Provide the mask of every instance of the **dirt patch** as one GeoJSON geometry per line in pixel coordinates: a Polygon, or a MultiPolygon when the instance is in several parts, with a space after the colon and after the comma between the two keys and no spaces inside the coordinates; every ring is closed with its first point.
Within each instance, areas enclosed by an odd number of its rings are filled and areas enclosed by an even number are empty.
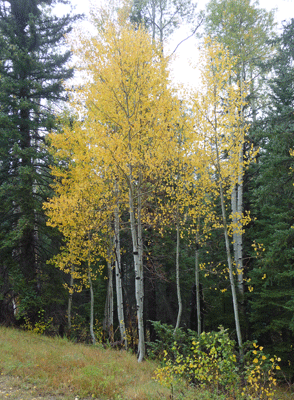
{"type": "Polygon", "coordinates": [[[68,399],[77,400],[80,398],[73,394],[68,396],[63,395],[45,394],[41,394],[39,389],[35,386],[29,383],[18,377],[4,375],[0,375],[0,399],[2,400],[6,399],[13,400],[61,400],[68,399]]]}

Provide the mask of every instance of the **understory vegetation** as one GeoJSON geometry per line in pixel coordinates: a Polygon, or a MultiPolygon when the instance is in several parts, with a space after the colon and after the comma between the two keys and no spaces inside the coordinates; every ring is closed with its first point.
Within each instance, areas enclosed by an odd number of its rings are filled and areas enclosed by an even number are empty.
{"type": "Polygon", "coordinates": [[[190,331],[185,334],[181,329],[174,336],[171,327],[156,323],[156,330],[160,339],[149,344],[148,361],[138,364],[134,353],[129,351],[114,349],[110,346],[77,344],[65,338],[53,338],[32,332],[0,327],[0,374],[17,376],[34,386],[38,395],[52,394],[67,399],[80,398],[129,400],[138,399],[142,400],[171,399],[203,400],[252,399],[289,399],[291,395],[289,391],[278,389],[276,393],[275,370],[279,364],[277,359],[270,360],[255,343],[248,344],[242,369],[240,361],[234,350],[234,343],[229,337],[228,332],[222,328],[217,332],[202,334],[199,338],[195,337],[195,332],[190,331]]]}
{"type": "Polygon", "coordinates": [[[134,351],[126,351],[122,345],[115,346],[101,342],[90,346],[58,337],[52,338],[40,334],[46,325],[26,326],[27,332],[8,328],[0,328],[0,352],[1,374],[18,376],[36,386],[39,393],[52,393],[72,399],[75,394],[81,398],[108,399],[130,399],[153,400],[162,398],[204,400],[234,400],[279,400],[288,399],[292,396],[291,387],[282,389],[279,363],[280,359],[264,353],[263,348],[254,342],[249,342],[244,345],[244,353],[241,360],[235,344],[228,332],[221,326],[217,332],[202,333],[199,337],[194,331],[179,329],[175,334],[172,326],[155,322],[154,325],[158,340],[148,343],[147,361],[138,365],[134,351]]]}

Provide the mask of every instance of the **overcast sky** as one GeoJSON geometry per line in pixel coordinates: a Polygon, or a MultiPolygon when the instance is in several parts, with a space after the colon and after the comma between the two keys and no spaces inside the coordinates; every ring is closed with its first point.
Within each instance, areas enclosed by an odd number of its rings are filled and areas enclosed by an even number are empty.
{"type": "MultiPolygon", "coordinates": [[[[277,18],[277,21],[281,21],[285,19],[287,20],[294,17],[294,0],[259,0],[260,6],[265,9],[270,10],[276,8],[277,10],[276,14],[277,18]]],[[[71,3],[76,7],[76,11],[80,13],[88,13],[90,6],[91,0],[71,0],[71,3]]],[[[209,0],[199,0],[195,2],[197,2],[199,10],[204,9],[206,4],[209,0]]],[[[92,4],[98,4],[108,0],[92,0],[92,4]]]]}
{"type": "MultiPolygon", "coordinates": [[[[191,63],[196,64],[198,59],[197,44],[196,40],[192,38],[184,42],[177,50],[177,59],[173,64],[173,76],[175,81],[186,84],[193,85],[193,81],[195,82],[198,78],[196,78],[195,73],[189,65],[191,63]]],[[[259,0],[260,7],[264,8],[269,11],[276,8],[276,22],[278,22],[278,28],[280,31],[283,20],[289,20],[294,17],[294,0],[259,0]]],[[[75,12],[88,14],[90,8],[91,0],[71,0],[71,2],[75,7],[75,12]]],[[[170,46],[171,52],[177,44],[187,36],[186,31],[179,31],[170,46]]],[[[208,0],[197,0],[198,10],[202,10],[208,2],[208,0]]],[[[102,4],[108,0],[92,0],[93,5],[102,4]]]]}

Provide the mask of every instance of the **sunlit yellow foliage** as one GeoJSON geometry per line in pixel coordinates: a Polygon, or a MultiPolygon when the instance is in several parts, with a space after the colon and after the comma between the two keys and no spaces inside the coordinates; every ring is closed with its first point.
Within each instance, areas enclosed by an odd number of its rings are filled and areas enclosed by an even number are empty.
{"type": "MultiPolygon", "coordinates": [[[[106,258],[112,226],[112,216],[117,203],[114,192],[115,185],[118,185],[120,195],[119,202],[121,209],[129,212],[133,242],[141,249],[142,222],[145,202],[165,175],[170,165],[170,158],[175,148],[176,134],[180,119],[180,103],[170,85],[167,69],[168,60],[163,57],[161,49],[156,47],[143,27],[134,30],[132,26],[107,19],[103,20],[103,25],[96,16],[97,36],[90,38],[80,35],[73,40],[73,51],[80,61],[87,82],[71,93],[71,108],[75,109],[76,121],[64,127],[62,133],[52,133],[50,138],[57,165],[52,171],[56,178],[54,188],[56,196],[45,205],[50,225],[55,226],[63,233],[66,242],[62,253],[56,256],[55,261],[59,268],[71,273],[82,285],[86,285],[88,280],[88,272],[94,262],[102,258],[106,258]],[[88,271],[81,270],[84,261],[87,261],[88,271]]],[[[134,259],[136,284],[143,282],[143,264],[134,259]]],[[[139,299],[143,300],[143,288],[135,288],[139,299]]],[[[143,310],[142,304],[137,304],[137,310],[143,310]]],[[[138,324],[143,319],[141,314],[138,318],[138,324]]],[[[134,248],[132,253],[138,255],[138,251],[134,248]]]]}
{"type": "MultiPolygon", "coordinates": [[[[237,84],[232,83],[232,77],[235,63],[238,61],[230,57],[228,51],[220,44],[207,40],[203,60],[201,80],[202,86],[198,92],[193,93],[193,107],[195,114],[195,131],[198,136],[201,132],[202,138],[202,144],[206,151],[210,167],[216,181],[222,181],[223,185],[227,190],[227,195],[229,199],[230,192],[238,180],[240,165],[239,154],[245,140],[244,135],[248,127],[244,123],[240,111],[245,104],[246,89],[241,91],[237,84]]],[[[245,158],[243,162],[245,165],[245,158]]]]}
{"type": "Polygon", "coordinates": [[[237,60],[231,57],[228,51],[221,44],[215,43],[208,39],[205,44],[205,51],[203,55],[203,64],[201,70],[202,88],[193,93],[191,98],[195,120],[194,126],[198,141],[201,136],[200,142],[205,150],[210,176],[215,185],[211,194],[215,196],[221,206],[221,217],[225,240],[227,259],[234,311],[235,322],[239,348],[242,352],[242,340],[239,319],[237,299],[234,278],[233,264],[230,247],[229,235],[242,233],[242,225],[250,220],[250,215],[242,215],[242,211],[231,210],[231,224],[228,220],[229,200],[236,185],[241,183],[244,168],[248,162],[243,155],[243,149],[245,141],[245,133],[248,128],[242,117],[242,110],[245,104],[246,84],[242,82],[242,87],[232,79],[237,60]]]}
{"type": "Polygon", "coordinates": [[[38,313],[38,318],[36,322],[32,323],[30,319],[26,314],[24,317],[25,322],[24,323],[21,327],[25,330],[38,334],[42,334],[46,333],[48,334],[53,327],[53,318],[51,317],[48,319],[45,318],[45,313],[44,309],[40,309],[38,313]]]}
{"type": "Polygon", "coordinates": [[[282,360],[276,356],[271,358],[263,353],[263,347],[257,345],[254,341],[253,344],[254,350],[249,351],[244,361],[244,386],[240,395],[249,400],[262,399],[272,400],[274,398],[276,382],[275,371],[280,369],[278,363],[282,360]],[[252,354],[254,358],[252,361],[252,354]]]}

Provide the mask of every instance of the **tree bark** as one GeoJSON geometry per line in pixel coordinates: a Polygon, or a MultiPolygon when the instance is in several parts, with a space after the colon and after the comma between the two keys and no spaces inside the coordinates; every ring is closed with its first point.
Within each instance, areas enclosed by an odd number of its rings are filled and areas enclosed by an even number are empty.
{"type": "Polygon", "coordinates": [[[117,308],[120,333],[121,340],[124,341],[125,349],[127,349],[127,341],[125,325],[124,312],[124,307],[122,287],[122,274],[121,265],[120,242],[120,234],[119,230],[120,226],[119,217],[119,191],[117,182],[116,180],[115,185],[116,207],[114,213],[114,229],[115,237],[114,235],[115,247],[115,270],[116,282],[117,304],[117,308]]]}
{"type": "Polygon", "coordinates": [[[178,312],[176,324],[174,331],[174,334],[179,327],[182,313],[182,303],[180,287],[180,280],[179,261],[180,239],[179,222],[180,221],[177,221],[177,225],[176,229],[177,235],[176,234],[177,239],[176,248],[176,284],[177,288],[178,308],[178,312]]]}
{"type": "Polygon", "coordinates": [[[71,312],[72,308],[73,290],[73,285],[74,281],[73,276],[73,270],[74,268],[72,264],[71,268],[70,279],[70,288],[68,302],[67,318],[68,326],[68,331],[72,330],[71,329],[71,312]]]}
{"type": "Polygon", "coordinates": [[[88,273],[88,277],[90,292],[90,300],[91,298],[90,307],[90,333],[92,340],[92,342],[95,346],[96,340],[93,327],[94,323],[94,296],[92,283],[90,266],[89,265],[88,273]]]}
{"type": "Polygon", "coordinates": [[[199,270],[199,243],[198,234],[198,230],[197,228],[196,237],[196,241],[195,260],[195,275],[196,295],[196,302],[197,322],[197,332],[199,336],[201,333],[201,316],[200,297],[200,289],[199,270]]]}
{"type": "Polygon", "coordinates": [[[244,295],[243,270],[243,250],[242,229],[242,225],[241,221],[243,209],[243,184],[241,180],[241,174],[239,171],[238,178],[238,183],[234,185],[231,196],[231,206],[233,218],[233,222],[234,226],[237,231],[233,231],[233,244],[234,258],[236,267],[237,283],[238,292],[241,298],[241,302],[242,302],[244,295]]]}
{"type": "MultiPolygon", "coordinates": [[[[241,146],[239,154],[239,161],[237,182],[234,187],[231,195],[232,201],[232,205],[233,221],[237,231],[233,232],[234,254],[234,258],[236,266],[237,282],[238,291],[241,299],[241,303],[243,303],[244,297],[243,267],[243,246],[242,227],[243,201],[243,176],[244,172],[243,167],[243,146],[241,146]]],[[[245,80],[245,68],[243,62],[241,73],[240,80],[240,94],[243,95],[243,88],[245,80]]],[[[242,122],[244,124],[244,110],[242,105],[240,111],[242,122]]]]}
{"type": "Polygon", "coordinates": [[[229,239],[227,227],[226,216],[224,201],[224,196],[223,191],[222,184],[220,181],[220,192],[221,202],[222,216],[224,231],[226,250],[228,264],[229,270],[229,274],[231,290],[232,294],[235,323],[237,336],[239,348],[241,351],[242,345],[242,339],[240,325],[239,320],[239,316],[237,298],[234,279],[233,272],[233,268],[230,249],[229,239]]]}
{"type": "MultiPolygon", "coordinates": [[[[235,285],[233,271],[233,264],[232,262],[230,246],[228,233],[227,224],[224,195],[223,190],[223,185],[220,177],[219,185],[222,216],[223,225],[227,258],[229,270],[229,275],[232,297],[234,314],[236,331],[239,349],[240,354],[242,355],[242,338],[239,317],[238,305],[235,285]]],[[[218,150],[217,151],[217,161],[219,166],[219,161],[218,150]]]]}
{"type": "Polygon", "coordinates": [[[142,243],[143,241],[142,236],[141,213],[141,179],[140,179],[137,191],[138,195],[137,218],[137,230],[136,227],[136,223],[134,205],[134,187],[132,175],[132,168],[130,165],[130,173],[129,180],[130,184],[129,191],[129,209],[131,230],[133,250],[133,254],[135,274],[135,292],[137,312],[138,328],[138,352],[137,354],[138,358],[138,362],[142,362],[145,356],[145,343],[144,334],[143,311],[144,292],[143,283],[143,250],[142,243]]]}
{"type": "MultiPolygon", "coordinates": [[[[240,355],[244,354],[243,353],[242,348],[242,338],[239,317],[238,305],[235,284],[233,272],[233,265],[231,255],[230,245],[227,224],[227,220],[225,206],[225,202],[223,186],[222,178],[221,173],[221,164],[217,139],[215,139],[215,143],[216,159],[219,183],[219,188],[221,207],[223,227],[225,240],[226,252],[229,271],[229,275],[232,297],[234,314],[236,331],[240,355]]],[[[215,130],[217,130],[217,123],[215,120],[215,130]]],[[[216,111],[215,113],[215,119],[216,117],[216,111]]]]}
{"type": "Polygon", "coordinates": [[[109,338],[110,342],[113,342],[113,310],[114,312],[113,305],[113,274],[110,256],[110,254],[108,251],[107,269],[108,273],[107,288],[107,292],[105,304],[104,318],[103,325],[103,330],[108,333],[109,338]]]}

